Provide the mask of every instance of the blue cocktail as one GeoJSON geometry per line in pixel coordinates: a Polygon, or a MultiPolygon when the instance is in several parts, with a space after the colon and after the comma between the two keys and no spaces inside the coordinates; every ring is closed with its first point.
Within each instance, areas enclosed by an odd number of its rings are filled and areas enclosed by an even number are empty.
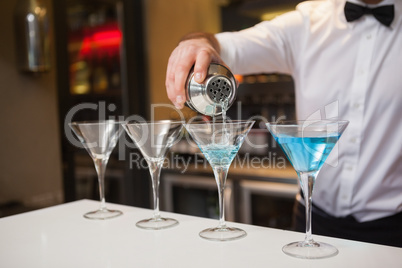
{"type": "Polygon", "coordinates": [[[231,163],[237,154],[238,150],[239,150],[240,146],[236,145],[218,145],[213,144],[209,145],[200,145],[199,147],[201,151],[211,166],[218,167],[229,167],[231,163]]]}
{"type": "Polygon", "coordinates": [[[295,170],[302,172],[308,172],[317,171],[320,169],[340,137],[340,135],[336,135],[325,137],[294,137],[280,134],[274,138],[277,143],[285,153],[289,160],[292,164],[295,170]],[[310,148],[307,150],[304,148],[310,148]]]}
{"type": "Polygon", "coordinates": [[[316,120],[314,121],[290,121],[271,123],[266,125],[276,141],[285,153],[298,175],[300,184],[305,198],[306,214],[306,235],[304,241],[291,243],[283,247],[283,251],[287,254],[296,257],[310,259],[316,259],[334,256],[339,252],[334,246],[324,243],[314,241],[312,237],[311,222],[312,193],[315,181],[319,171],[342,134],[348,125],[348,121],[330,120],[316,120]]]}
{"type": "Polygon", "coordinates": [[[224,192],[227,175],[230,166],[245,138],[255,121],[215,121],[213,122],[202,122],[185,124],[185,127],[197,144],[214,171],[215,179],[218,187],[219,199],[219,225],[214,228],[209,228],[200,232],[201,237],[209,240],[224,241],[238,239],[246,236],[246,232],[241,229],[227,226],[225,222],[224,211],[224,192]]]}

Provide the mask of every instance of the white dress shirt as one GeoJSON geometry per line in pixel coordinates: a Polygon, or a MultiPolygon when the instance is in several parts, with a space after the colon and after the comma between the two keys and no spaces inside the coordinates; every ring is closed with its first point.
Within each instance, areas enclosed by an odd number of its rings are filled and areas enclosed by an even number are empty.
{"type": "MultiPolygon", "coordinates": [[[[216,34],[221,47],[221,56],[234,73],[243,74],[280,72],[292,75],[295,81],[296,111],[298,119],[335,118],[350,120],[349,125],[339,141],[337,150],[333,151],[318,176],[313,195],[313,203],[328,213],[337,217],[352,215],[360,222],[382,218],[402,211],[402,12],[402,1],[386,0],[377,5],[395,4],[395,17],[390,27],[383,26],[371,15],[366,15],[356,21],[347,23],[343,11],[346,0],[320,1],[303,2],[297,6],[296,10],[280,16],[271,21],[264,21],[251,28],[237,32],[216,34]]],[[[363,5],[363,3],[355,0],[350,2],[363,5]]]]}

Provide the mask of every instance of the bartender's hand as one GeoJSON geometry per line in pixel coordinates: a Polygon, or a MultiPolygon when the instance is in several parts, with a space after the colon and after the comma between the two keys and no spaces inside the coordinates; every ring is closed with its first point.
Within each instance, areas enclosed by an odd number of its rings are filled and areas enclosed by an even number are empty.
{"type": "Polygon", "coordinates": [[[188,75],[193,65],[194,65],[194,78],[197,83],[202,83],[206,77],[209,65],[212,62],[224,64],[219,54],[220,49],[219,44],[213,34],[203,33],[192,33],[182,38],[182,40],[172,53],[169,59],[167,69],[166,80],[165,85],[166,83],[167,94],[169,98],[177,109],[182,109],[186,100],[185,87],[185,83],[188,75]]]}

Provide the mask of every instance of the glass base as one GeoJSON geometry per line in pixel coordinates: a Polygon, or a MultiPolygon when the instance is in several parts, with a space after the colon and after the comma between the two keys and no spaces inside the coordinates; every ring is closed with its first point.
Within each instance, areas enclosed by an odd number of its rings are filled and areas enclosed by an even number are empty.
{"type": "Polygon", "coordinates": [[[102,209],[95,211],[89,212],[85,214],[84,215],[85,218],[95,220],[104,220],[114,218],[119,216],[123,214],[121,211],[117,210],[111,210],[104,208],[106,209],[102,209]]]}
{"type": "Polygon", "coordinates": [[[243,230],[238,228],[226,227],[215,227],[217,228],[212,228],[206,229],[202,231],[199,233],[200,237],[201,237],[208,240],[217,241],[228,241],[242,238],[246,236],[248,234],[243,230]]]}
{"type": "Polygon", "coordinates": [[[332,245],[320,242],[313,242],[308,243],[304,242],[295,242],[285,245],[281,250],[286,254],[295,257],[305,259],[319,259],[326,258],[334,256],[338,254],[338,250],[332,245]]]}
{"type": "Polygon", "coordinates": [[[156,230],[168,228],[178,225],[179,223],[177,220],[169,218],[152,218],[148,219],[142,220],[136,223],[136,226],[140,228],[152,230],[156,230]]]}

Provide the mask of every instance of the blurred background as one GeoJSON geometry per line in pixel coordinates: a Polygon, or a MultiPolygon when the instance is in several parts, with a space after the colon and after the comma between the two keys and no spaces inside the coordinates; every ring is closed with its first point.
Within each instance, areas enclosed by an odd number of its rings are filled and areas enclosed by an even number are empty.
{"type": "MultiPolygon", "coordinates": [[[[111,117],[139,115],[146,119],[177,119],[179,115],[171,105],[165,93],[165,75],[168,57],[183,35],[195,31],[218,32],[240,30],[294,9],[299,1],[293,0],[55,0],[8,0],[1,3],[0,22],[2,33],[0,44],[0,143],[0,217],[86,198],[98,200],[98,190],[95,168],[87,152],[72,145],[65,136],[65,120],[96,120],[100,116],[111,117]],[[83,103],[95,108],[77,109],[83,103]]],[[[265,129],[264,119],[294,118],[294,95],[292,78],[282,74],[256,74],[247,76],[236,76],[240,83],[238,101],[229,111],[230,118],[255,118],[258,122],[249,136],[252,141],[261,145],[259,149],[243,147],[240,156],[262,160],[258,167],[233,167],[229,173],[227,195],[229,207],[227,219],[260,225],[289,229],[293,199],[297,189],[297,177],[265,129]]],[[[171,166],[162,171],[161,209],[207,217],[216,217],[217,190],[211,171],[208,167],[196,167],[196,151],[183,140],[173,148],[169,157],[180,156],[190,158],[191,167],[185,171],[171,166]]],[[[106,201],[151,208],[150,182],[147,168],[135,168],[128,160],[136,150],[127,148],[122,155],[116,148],[109,162],[106,174],[106,201]]],[[[183,117],[195,116],[193,111],[184,108],[183,117]]]]}

